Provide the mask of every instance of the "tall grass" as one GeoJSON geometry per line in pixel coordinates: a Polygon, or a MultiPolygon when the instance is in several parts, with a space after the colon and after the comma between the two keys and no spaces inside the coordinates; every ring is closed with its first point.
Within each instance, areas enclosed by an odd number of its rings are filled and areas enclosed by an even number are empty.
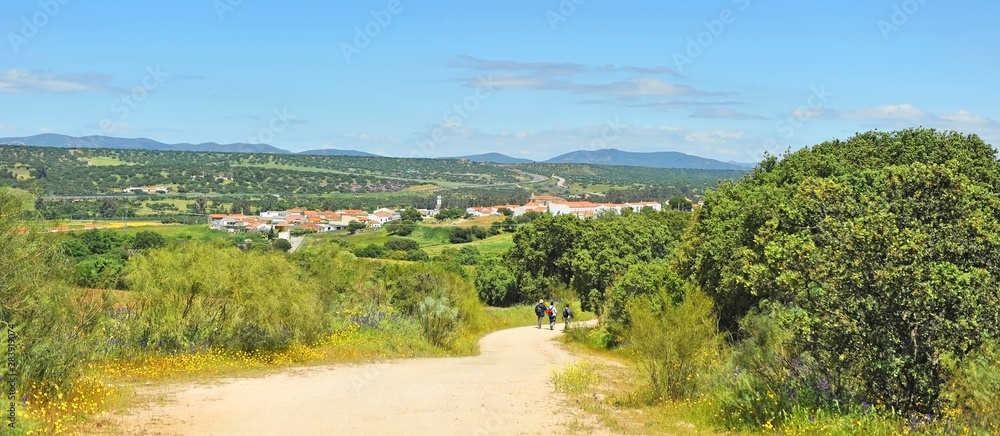
{"type": "Polygon", "coordinates": [[[712,433],[807,435],[996,434],[1000,431],[1000,352],[994,343],[989,343],[960,364],[942,362],[953,373],[942,395],[947,404],[938,415],[901,415],[885,406],[851,399],[832,387],[838,384],[805,354],[791,348],[791,333],[772,317],[761,314],[746,316],[741,326],[742,341],[729,345],[717,333],[711,301],[696,288],[688,288],[679,304],[663,304],[670,299],[646,296],[630,299],[625,308],[631,321],[621,347],[607,350],[604,327],[574,329],[565,337],[591,351],[591,362],[571,367],[554,375],[554,383],[586,411],[595,414],[612,430],[633,434],[689,434],[712,433]],[[626,365],[607,362],[610,358],[626,365]]]}

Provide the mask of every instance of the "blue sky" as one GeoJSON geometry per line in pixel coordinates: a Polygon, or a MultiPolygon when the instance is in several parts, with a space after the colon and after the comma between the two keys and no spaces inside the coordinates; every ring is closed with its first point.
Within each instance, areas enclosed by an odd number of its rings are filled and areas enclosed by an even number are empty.
{"type": "Polygon", "coordinates": [[[5,0],[0,7],[0,137],[51,133],[149,138],[164,142],[260,142],[295,151],[322,148],[357,149],[390,156],[419,157],[453,156],[494,151],[518,157],[545,159],[568,151],[613,148],[632,151],[677,151],[724,160],[754,162],[765,152],[776,153],[872,129],[891,130],[919,125],[976,134],[994,145],[1000,144],[1000,25],[1000,2],[946,2],[938,0],[799,1],[721,0],[691,2],[673,1],[521,0],[420,2],[411,0],[334,2],[305,0],[291,3],[255,0],[153,0],[149,1],[5,0]]]}

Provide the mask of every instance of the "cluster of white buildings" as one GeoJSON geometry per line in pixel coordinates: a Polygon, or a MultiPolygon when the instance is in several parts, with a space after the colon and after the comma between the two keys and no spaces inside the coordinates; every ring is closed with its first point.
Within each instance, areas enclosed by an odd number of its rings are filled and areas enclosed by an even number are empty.
{"type": "MultiPolygon", "coordinates": [[[[249,231],[266,232],[275,231],[280,238],[288,239],[293,230],[323,232],[346,229],[351,221],[357,221],[366,225],[370,228],[378,228],[390,221],[400,219],[400,213],[394,209],[382,208],[370,213],[360,210],[321,211],[294,209],[282,211],[268,211],[256,216],[239,214],[210,214],[210,225],[214,229],[232,232],[249,231]]],[[[657,202],[597,203],[586,201],[568,201],[560,197],[546,196],[535,196],[525,205],[500,205],[484,207],[471,207],[466,209],[467,213],[474,217],[500,215],[502,209],[510,209],[515,217],[530,212],[549,213],[553,215],[573,215],[583,219],[610,212],[621,213],[625,208],[637,213],[647,206],[658,212],[663,209],[663,204],[657,202]]],[[[436,214],[436,210],[419,210],[425,218],[436,214]]]]}
{"type": "Polygon", "coordinates": [[[535,196],[526,205],[500,205],[488,207],[472,207],[467,209],[467,213],[477,217],[501,214],[500,210],[505,208],[513,211],[514,216],[519,216],[529,212],[549,213],[553,215],[572,215],[582,218],[592,217],[603,213],[612,212],[620,214],[625,208],[637,212],[645,207],[649,207],[658,212],[662,210],[663,204],[656,202],[634,202],[618,204],[608,203],[595,203],[587,201],[568,201],[559,197],[543,196],[535,196]]]}
{"type": "Polygon", "coordinates": [[[399,219],[400,215],[396,210],[382,208],[370,213],[360,210],[317,211],[311,210],[291,209],[283,211],[268,211],[256,216],[239,214],[210,214],[210,225],[214,229],[232,232],[247,231],[267,232],[272,231],[276,232],[279,238],[288,239],[292,230],[322,232],[345,229],[351,221],[358,221],[372,228],[378,228],[392,220],[399,219]]]}
{"type": "Polygon", "coordinates": [[[122,189],[122,193],[132,193],[139,194],[137,193],[151,194],[165,194],[170,192],[169,188],[160,186],[145,186],[141,187],[128,187],[122,189]]]}

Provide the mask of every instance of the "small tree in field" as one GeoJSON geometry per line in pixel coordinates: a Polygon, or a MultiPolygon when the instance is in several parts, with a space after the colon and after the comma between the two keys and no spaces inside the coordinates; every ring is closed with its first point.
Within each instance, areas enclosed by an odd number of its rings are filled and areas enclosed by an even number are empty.
{"type": "Polygon", "coordinates": [[[347,229],[350,234],[355,234],[357,231],[367,229],[367,224],[354,220],[353,220],[348,223],[347,229]]]}
{"type": "Polygon", "coordinates": [[[285,239],[278,239],[272,242],[271,247],[273,250],[287,252],[291,250],[292,246],[290,242],[285,239]]]}

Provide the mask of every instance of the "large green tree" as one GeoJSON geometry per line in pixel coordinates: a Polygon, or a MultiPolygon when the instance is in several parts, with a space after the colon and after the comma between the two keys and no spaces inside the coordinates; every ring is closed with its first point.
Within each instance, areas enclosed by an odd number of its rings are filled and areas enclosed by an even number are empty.
{"type": "Polygon", "coordinates": [[[953,365],[985,342],[1000,337],[1000,199],[996,191],[1000,178],[995,149],[975,136],[939,132],[929,129],[912,129],[893,133],[867,132],[843,141],[831,141],[778,158],[769,157],[741,182],[725,184],[706,196],[680,255],[681,270],[714,298],[722,327],[736,333],[741,317],[756,311],[772,314],[795,333],[793,344],[799,352],[810,355],[841,392],[906,411],[932,412],[940,408],[939,393],[953,365]]]}

